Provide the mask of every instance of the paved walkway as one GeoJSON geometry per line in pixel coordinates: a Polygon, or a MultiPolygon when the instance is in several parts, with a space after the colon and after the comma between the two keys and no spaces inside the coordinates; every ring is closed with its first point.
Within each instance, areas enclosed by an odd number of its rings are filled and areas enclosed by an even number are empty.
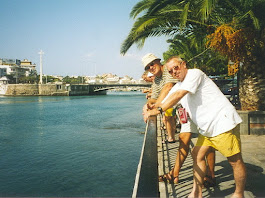
{"type": "MultiPolygon", "coordinates": [[[[247,170],[247,180],[245,192],[245,198],[261,197],[265,197],[265,135],[241,135],[243,157],[247,170]]],[[[203,197],[224,197],[229,198],[234,191],[235,186],[231,167],[227,160],[218,152],[216,152],[216,163],[215,170],[217,185],[216,187],[203,190],[203,197]]],[[[191,192],[193,175],[192,170],[192,159],[190,154],[189,154],[180,172],[178,185],[170,184],[163,182],[159,182],[160,197],[187,197],[190,192],[191,192]]],[[[161,142],[166,138],[165,131],[160,129],[160,121],[158,118],[158,163],[159,175],[166,173],[174,166],[177,151],[179,143],[167,144],[161,142]]],[[[191,147],[196,143],[196,137],[193,137],[191,147]]],[[[178,139],[178,134],[176,134],[176,139],[178,139]]]]}

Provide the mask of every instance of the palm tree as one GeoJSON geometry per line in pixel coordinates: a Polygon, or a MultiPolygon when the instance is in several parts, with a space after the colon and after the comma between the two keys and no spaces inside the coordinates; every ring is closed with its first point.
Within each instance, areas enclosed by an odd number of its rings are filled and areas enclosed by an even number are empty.
{"type": "Polygon", "coordinates": [[[229,15],[224,15],[223,19],[223,23],[216,25],[214,34],[209,35],[209,46],[221,53],[235,63],[235,66],[239,68],[240,84],[239,94],[242,110],[265,110],[265,91],[264,87],[265,75],[264,66],[265,52],[264,48],[265,44],[265,24],[264,20],[265,16],[265,0],[232,0],[228,3],[222,5],[222,9],[216,9],[223,11],[229,11],[229,15]]]}
{"type": "MultiPolygon", "coordinates": [[[[128,36],[121,46],[121,53],[125,54],[130,47],[135,43],[139,47],[143,46],[146,38],[153,36],[167,35],[172,36],[185,34],[190,34],[199,39],[193,41],[197,41],[209,39],[208,46],[215,51],[219,52],[230,60],[234,61],[238,66],[241,62],[240,73],[240,97],[242,110],[265,110],[265,90],[263,87],[265,76],[263,62],[265,54],[264,49],[265,38],[264,34],[265,0],[223,0],[221,1],[213,0],[143,0],[135,5],[131,13],[131,17],[137,18],[128,36]],[[228,34],[226,30],[220,31],[220,27],[231,27],[232,31],[228,34]],[[234,38],[227,41],[223,35],[229,35],[234,38]],[[212,35],[209,37],[206,35],[212,35]]],[[[200,55],[206,50],[201,48],[200,55]]],[[[187,53],[187,49],[182,51],[187,53]]]]}
{"type": "Polygon", "coordinates": [[[142,0],[135,5],[130,14],[130,16],[136,20],[129,34],[125,40],[122,44],[121,49],[121,54],[125,54],[132,45],[136,43],[139,48],[143,47],[146,38],[153,36],[170,35],[174,35],[179,33],[186,28],[181,29],[178,23],[180,19],[183,9],[181,5],[179,5],[178,1],[170,0],[142,0]],[[138,17],[141,13],[146,13],[142,16],[138,17]]]}
{"type": "Polygon", "coordinates": [[[197,68],[201,69],[203,71],[208,75],[219,75],[221,74],[226,75],[227,73],[227,58],[225,58],[218,53],[217,53],[208,49],[205,44],[206,40],[199,40],[200,36],[199,38],[194,37],[194,35],[189,36],[185,35],[177,35],[172,39],[170,39],[166,42],[170,43],[169,50],[163,53],[164,60],[167,60],[168,58],[177,54],[178,55],[185,60],[186,60],[190,67],[197,68]]]}

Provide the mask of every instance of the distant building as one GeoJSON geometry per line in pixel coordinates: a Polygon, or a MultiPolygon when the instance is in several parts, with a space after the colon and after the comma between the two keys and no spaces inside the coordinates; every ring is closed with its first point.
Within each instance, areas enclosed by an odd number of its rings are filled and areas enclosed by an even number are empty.
{"type": "Polygon", "coordinates": [[[36,70],[36,64],[34,64],[30,61],[26,59],[22,60],[24,61],[20,61],[20,65],[22,69],[23,68],[27,69],[26,74],[24,75],[28,76],[30,76],[28,75],[32,72],[35,72],[36,70]]]}
{"type": "Polygon", "coordinates": [[[132,84],[136,82],[130,77],[126,75],[126,76],[120,79],[119,83],[122,84],[132,84]]]}
{"type": "Polygon", "coordinates": [[[25,58],[23,61],[16,59],[9,59],[3,58],[1,59],[0,60],[0,77],[2,77],[8,75],[12,75],[16,78],[18,78],[24,76],[29,76],[29,75],[32,71],[36,71],[36,64],[33,64],[25,58]]]}
{"type": "Polygon", "coordinates": [[[52,77],[61,81],[63,81],[63,76],[57,75],[49,75],[52,77]]]}
{"type": "Polygon", "coordinates": [[[86,76],[85,79],[85,83],[92,84],[102,84],[103,82],[103,80],[98,77],[100,76],[86,76]]]}
{"type": "Polygon", "coordinates": [[[118,83],[119,81],[119,77],[117,76],[112,77],[106,78],[107,83],[112,84],[118,83]]]}

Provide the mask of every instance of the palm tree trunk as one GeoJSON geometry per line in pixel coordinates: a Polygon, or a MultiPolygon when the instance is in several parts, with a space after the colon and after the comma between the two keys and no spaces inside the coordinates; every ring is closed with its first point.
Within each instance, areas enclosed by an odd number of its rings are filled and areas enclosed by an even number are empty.
{"type": "Polygon", "coordinates": [[[243,66],[240,69],[240,79],[239,94],[241,106],[242,111],[243,110],[265,110],[265,66],[263,62],[261,61],[254,61],[252,62],[245,62],[243,66]]]}

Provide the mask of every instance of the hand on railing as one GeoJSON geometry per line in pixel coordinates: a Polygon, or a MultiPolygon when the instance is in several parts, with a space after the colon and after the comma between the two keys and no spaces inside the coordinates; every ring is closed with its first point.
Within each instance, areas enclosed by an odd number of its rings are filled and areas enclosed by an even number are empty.
{"type": "Polygon", "coordinates": [[[147,110],[146,112],[143,112],[143,118],[145,122],[146,124],[150,116],[155,116],[159,114],[161,112],[156,108],[155,108],[151,110],[147,110]]]}

